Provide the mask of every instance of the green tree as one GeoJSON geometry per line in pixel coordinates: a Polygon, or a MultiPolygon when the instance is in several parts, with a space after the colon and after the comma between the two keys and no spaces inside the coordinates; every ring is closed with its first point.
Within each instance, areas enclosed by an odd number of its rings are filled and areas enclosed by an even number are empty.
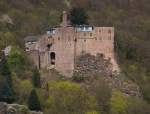
{"type": "Polygon", "coordinates": [[[23,68],[23,66],[25,63],[25,57],[22,51],[19,47],[12,47],[12,48],[8,57],[8,64],[9,64],[11,69],[15,70],[23,68]]]}
{"type": "Polygon", "coordinates": [[[11,88],[12,86],[12,80],[10,68],[7,61],[5,57],[3,57],[0,63],[0,72],[3,77],[4,75],[4,77],[11,88]]]}
{"type": "Polygon", "coordinates": [[[28,99],[28,106],[30,110],[34,110],[39,111],[41,110],[41,105],[37,94],[35,89],[33,89],[30,94],[29,98],[28,99]]]}
{"type": "Polygon", "coordinates": [[[18,77],[23,79],[24,77],[25,79],[27,74],[25,74],[29,71],[30,67],[27,62],[28,62],[28,60],[24,54],[23,50],[19,47],[16,46],[12,47],[12,48],[9,54],[8,59],[8,63],[11,70],[11,72],[17,73],[16,74],[18,77]]]}
{"type": "Polygon", "coordinates": [[[108,113],[110,108],[109,103],[110,105],[111,93],[112,91],[108,85],[103,78],[97,78],[96,80],[90,83],[90,86],[88,91],[96,97],[97,105],[98,103],[98,108],[101,113],[105,113],[106,112],[108,113]]]}
{"type": "Polygon", "coordinates": [[[127,102],[127,101],[124,95],[119,91],[115,91],[112,93],[111,102],[110,100],[111,111],[110,109],[111,113],[112,114],[126,114],[127,102]]]}
{"type": "Polygon", "coordinates": [[[65,114],[84,114],[86,112],[96,110],[97,105],[96,102],[95,97],[88,95],[88,93],[81,88],[80,85],[66,81],[61,81],[57,82],[49,83],[49,97],[47,101],[49,109],[49,112],[47,113],[51,113],[60,114],[58,113],[65,114]]]}
{"type": "Polygon", "coordinates": [[[29,92],[33,89],[33,88],[32,84],[30,80],[22,80],[19,78],[17,77],[19,76],[13,76],[13,85],[15,89],[15,93],[17,97],[17,102],[21,104],[24,103],[25,104],[28,99],[28,98],[30,94],[29,92]]]}
{"type": "Polygon", "coordinates": [[[0,101],[7,102],[7,103],[11,103],[15,100],[15,96],[13,91],[11,87],[9,85],[7,80],[3,77],[0,79],[0,101]]]}
{"type": "Polygon", "coordinates": [[[15,97],[13,89],[12,79],[11,72],[9,66],[5,57],[3,57],[0,63],[0,72],[2,79],[0,83],[1,83],[0,86],[1,84],[0,89],[0,100],[10,103],[14,101],[15,99],[15,97]]]}
{"type": "Polygon", "coordinates": [[[35,69],[33,72],[32,78],[32,82],[34,87],[39,88],[41,87],[41,83],[40,74],[38,70],[39,69],[35,69]]]}
{"type": "Polygon", "coordinates": [[[83,8],[73,8],[70,12],[70,20],[73,25],[79,25],[88,24],[88,16],[86,12],[83,8]]]}

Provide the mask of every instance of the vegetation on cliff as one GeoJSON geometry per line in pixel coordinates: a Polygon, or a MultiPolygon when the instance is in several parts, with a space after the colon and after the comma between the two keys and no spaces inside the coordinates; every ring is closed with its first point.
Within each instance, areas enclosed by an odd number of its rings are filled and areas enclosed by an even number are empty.
{"type": "Polygon", "coordinates": [[[40,104],[41,104],[41,109],[46,113],[72,114],[76,113],[81,114],[129,114],[146,114],[150,113],[149,107],[150,101],[150,69],[149,71],[150,63],[150,53],[149,55],[150,47],[149,43],[150,41],[150,17],[149,13],[150,9],[150,0],[41,0],[0,0],[0,50],[9,45],[13,45],[14,46],[10,54],[4,63],[2,50],[0,51],[0,56],[1,60],[0,65],[0,101],[12,102],[13,101],[22,104],[27,104],[28,99],[33,88],[36,89],[40,104]],[[74,83],[70,80],[66,82],[64,78],[60,78],[59,80],[50,81],[48,85],[46,85],[40,82],[40,75],[35,71],[30,62],[24,53],[24,42],[23,38],[28,35],[41,34],[45,32],[50,26],[55,26],[59,24],[62,10],[66,10],[68,11],[74,7],[79,7],[84,9],[88,16],[88,20],[83,22],[98,26],[115,26],[115,50],[117,53],[116,57],[122,70],[123,74],[137,84],[140,88],[144,99],[132,97],[127,97],[123,94],[115,90],[110,89],[105,82],[104,79],[98,79],[88,82],[84,82],[87,84],[78,83],[74,83]],[[43,84],[44,87],[40,86],[43,84]]]}

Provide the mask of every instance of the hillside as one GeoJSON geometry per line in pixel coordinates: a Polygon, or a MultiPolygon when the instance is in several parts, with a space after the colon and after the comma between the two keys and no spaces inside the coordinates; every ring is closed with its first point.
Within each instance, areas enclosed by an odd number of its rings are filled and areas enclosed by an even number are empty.
{"type": "MultiPolygon", "coordinates": [[[[5,80],[1,75],[10,75],[9,73],[11,72],[15,90],[14,92],[17,97],[15,102],[23,104],[27,104],[26,101],[29,95],[26,91],[30,91],[34,88],[31,82],[34,69],[24,53],[24,37],[31,35],[39,35],[43,33],[51,26],[55,26],[59,24],[61,20],[61,14],[64,9],[69,12],[71,8],[76,7],[80,7],[84,8],[88,15],[88,21],[90,25],[101,26],[115,26],[115,45],[116,57],[121,69],[124,76],[138,85],[142,94],[142,99],[136,98],[127,98],[123,96],[121,92],[115,91],[111,91],[107,84],[103,83],[103,79],[97,79],[97,85],[91,84],[91,88],[87,90],[79,84],[71,81],[63,81],[67,79],[61,78],[53,81],[48,85],[41,89],[37,88],[37,93],[42,103],[41,104],[42,110],[47,113],[59,113],[59,111],[63,114],[68,114],[71,112],[80,114],[97,114],[99,111],[103,114],[133,114],[137,112],[136,114],[149,114],[150,94],[150,63],[150,44],[149,46],[150,40],[150,0],[0,0],[0,51],[7,45],[14,45],[15,47],[14,51],[8,59],[8,64],[11,68],[5,73],[1,70],[0,76],[0,83],[3,84],[3,80],[5,80]],[[80,95],[80,99],[81,103],[75,102],[80,95]],[[62,98],[59,99],[60,95],[58,94],[62,94],[62,98]],[[64,109],[68,106],[70,110],[64,109]],[[122,107],[116,107],[121,104],[122,107]],[[102,95],[103,92],[106,95],[102,95]],[[51,107],[51,110],[47,110],[51,107]],[[59,104],[58,102],[63,102],[59,104]],[[84,104],[84,107],[81,106],[84,104]],[[24,92],[22,88],[25,90],[24,92]],[[93,92],[91,95],[91,91],[93,92]]],[[[0,53],[0,58],[3,59],[2,51],[0,53]]],[[[0,69],[6,63],[1,63],[0,69]]],[[[7,88],[8,85],[4,85],[7,88]]]]}

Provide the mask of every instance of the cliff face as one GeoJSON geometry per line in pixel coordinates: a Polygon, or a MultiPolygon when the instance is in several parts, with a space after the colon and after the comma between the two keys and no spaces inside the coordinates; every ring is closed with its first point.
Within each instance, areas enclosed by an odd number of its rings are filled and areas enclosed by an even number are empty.
{"type": "Polygon", "coordinates": [[[44,114],[41,112],[30,111],[26,106],[17,104],[9,104],[2,102],[0,102],[0,114],[44,114]]]}

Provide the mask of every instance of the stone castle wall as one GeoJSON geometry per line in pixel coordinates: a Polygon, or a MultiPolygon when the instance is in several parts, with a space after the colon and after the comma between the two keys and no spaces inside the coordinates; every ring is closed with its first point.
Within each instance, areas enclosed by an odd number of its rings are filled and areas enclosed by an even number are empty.
{"type": "MultiPolygon", "coordinates": [[[[114,71],[119,69],[114,56],[114,28],[112,27],[94,27],[86,25],[83,25],[75,27],[68,25],[67,20],[67,16],[66,12],[63,12],[63,21],[60,27],[52,28],[51,29],[48,33],[44,35],[39,38],[36,44],[34,42],[34,44],[33,48],[36,47],[36,49],[40,57],[39,63],[41,68],[47,68],[49,69],[54,68],[59,71],[62,75],[68,76],[72,76],[73,74],[75,63],[76,57],[77,57],[85,53],[88,53],[92,55],[97,55],[95,54],[100,53],[104,55],[108,60],[108,58],[110,59],[112,64],[113,64],[113,69],[114,71]]],[[[37,64],[37,60],[36,53],[35,54],[31,52],[31,56],[33,57],[33,61],[37,64]]],[[[34,49],[30,49],[33,50],[35,50],[34,49]]],[[[31,44],[33,43],[28,43],[31,44]]]]}
{"type": "Polygon", "coordinates": [[[54,39],[54,43],[49,51],[49,53],[51,52],[55,52],[56,57],[55,62],[55,69],[56,69],[62,74],[69,75],[73,74],[74,64],[74,28],[72,27],[64,27],[56,29],[56,33],[53,37],[54,39]]]}
{"type": "Polygon", "coordinates": [[[30,55],[32,56],[33,60],[36,64],[36,65],[40,65],[41,68],[47,68],[49,69],[54,68],[59,71],[62,75],[68,76],[72,76],[73,74],[74,66],[76,57],[81,55],[85,53],[88,53],[92,55],[97,55],[95,54],[99,53],[103,54],[107,59],[110,58],[113,65],[114,70],[118,70],[118,67],[114,57],[114,28],[112,27],[94,27],[92,31],[77,31],[75,27],[69,26],[71,27],[59,27],[55,29],[55,33],[53,34],[46,34],[42,36],[41,37],[38,41],[35,47],[37,48],[38,46],[38,50],[36,51],[32,51],[32,53],[30,55]],[[55,55],[55,61],[54,59],[55,64],[51,64],[51,53],[54,53],[55,55]],[[38,64],[38,61],[38,53],[40,56],[40,60],[38,64]],[[49,44],[49,48],[48,46],[49,44]]]}
{"type": "Polygon", "coordinates": [[[77,55],[81,55],[82,52],[89,53],[93,55],[96,55],[98,53],[102,53],[108,58],[112,58],[112,57],[114,53],[114,28],[112,27],[95,27],[93,31],[91,32],[78,32],[77,34],[78,40],[76,50],[77,48],[77,55]]]}

